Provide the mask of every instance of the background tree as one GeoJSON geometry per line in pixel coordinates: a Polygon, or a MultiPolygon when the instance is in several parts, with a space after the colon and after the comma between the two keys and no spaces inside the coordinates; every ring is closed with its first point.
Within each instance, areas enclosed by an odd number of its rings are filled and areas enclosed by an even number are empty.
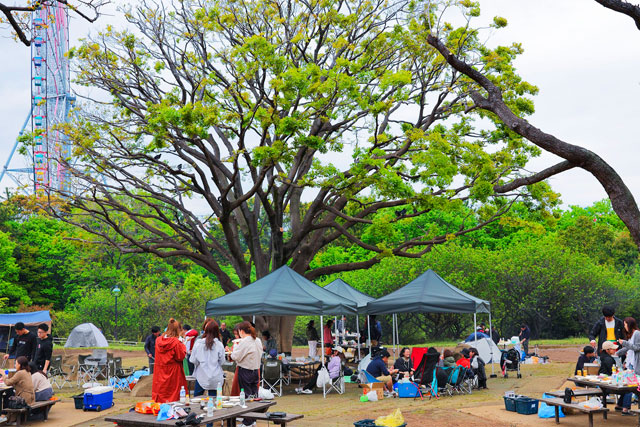
{"type": "MultiPolygon", "coordinates": [[[[474,128],[473,116],[465,115],[467,81],[446,65],[435,51],[422,49],[429,34],[415,17],[455,6],[468,16],[477,13],[471,2],[350,1],[219,1],[145,2],[125,13],[134,30],[118,31],[110,27],[71,53],[77,58],[78,82],[107,92],[113,102],[88,104],[76,124],[65,129],[74,145],[74,161],[67,165],[75,180],[75,192],[68,195],[68,206],[54,205],[50,213],[98,235],[126,253],[150,253],[162,257],[185,256],[214,274],[225,292],[231,292],[285,264],[312,279],[328,274],[371,267],[387,256],[418,258],[437,245],[497,221],[517,199],[528,199],[532,207],[556,203],[556,196],[543,181],[549,173],[529,174],[524,168],[528,159],[540,151],[496,121],[483,131],[474,128]],[[336,242],[348,242],[363,249],[361,260],[310,268],[313,259],[322,249],[336,242]],[[468,217],[440,226],[393,227],[397,224],[419,223],[430,211],[459,211],[467,208],[468,217]]],[[[510,106],[524,116],[534,110],[527,96],[537,90],[516,75],[510,61],[520,52],[517,46],[488,50],[469,27],[448,25],[443,30],[451,41],[459,40],[460,52],[484,52],[477,66],[500,60],[502,69],[488,68],[508,96],[510,106]]],[[[275,333],[292,331],[293,318],[258,318],[258,327],[275,333]]],[[[286,346],[290,335],[278,340],[286,346]]]]}
{"type": "Polygon", "coordinates": [[[95,22],[100,15],[100,9],[110,1],[106,0],[36,0],[32,1],[18,0],[13,4],[9,4],[5,1],[0,2],[0,12],[3,14],[0,17],[0,26],[7,27],[16,39],[26,46],[31,46],[31,41],[30,28],[32,12],[46,4],[54,4],[56,3],[67,6],[74,14],[89,22],[95,22]]]}

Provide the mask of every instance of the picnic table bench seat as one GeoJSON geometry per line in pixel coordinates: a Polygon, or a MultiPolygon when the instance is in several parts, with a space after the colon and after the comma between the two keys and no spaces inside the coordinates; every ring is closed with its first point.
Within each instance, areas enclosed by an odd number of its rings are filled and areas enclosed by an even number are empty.
{"type": "Polygon", "coordinates": [[[286,426],[290,422],[300,419],[305,416],[301,414],[297,414],[287,413],[285,417],[277,418],[269,418],[268,412],[252,412],[242,415],[248,418],[252,418],[257,420],[268,421],[273,423],[277,425],[281,425],[286,426]]]}
{"type": "MultiPolygon", "coordinates": [[[[580,388],[573,391],[575,397],[601,396],[604,394],[600,388],[580,388]]],[[[559,390],[555,391],[551,391],[544,393],[548,395],[559,398],[563,398],[565,394],[565,390],[559,390]]]]}
{"type": "Polygon", "coordinates": [[[5,408],[4,407],[2,411],[8,414],[17,414],[16,425],[20,426],[22,423],[27,421],[27,417],[29,413],[35,410],[42,409],[42,413],[44,417],[44,421],[48,419],[48,414],[51,408],[58,400],[48,400],[46,401],[41,401],[35,402],[28,407],[30,408],[13,409],[5,408]]]}
{"type": "Polygon", "coordinates": [[[593,427],[593,413],[602,413],[605,420],[608,410],[608,409],[603,407],[598,409],[585,408],[584,406],[578,404],[572,403],[566,404],[562,398],[540,398],[539,401],[548,404],[546,405],[554,406],[555,412],[555,419],[556,423],[559,423],[559,407],[566,408],[570,408],[588,414],[589,418],[589,427],[593,427]]]}

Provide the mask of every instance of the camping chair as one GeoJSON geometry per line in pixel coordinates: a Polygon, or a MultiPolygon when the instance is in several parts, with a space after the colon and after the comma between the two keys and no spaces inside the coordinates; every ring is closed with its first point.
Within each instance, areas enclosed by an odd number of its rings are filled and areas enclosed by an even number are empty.
{"type": "Polygon", "coordinates": [[[52,357],[49,369],[49,373],[52,383],[59,389],[63,388],[67,384],[71,385],[70,382],[69,374],[64,371],[62,361],[62,356],[58,355],[52,357]],[[61,381],[61,383],[58,382],[61,381]]]}
{"type": "Polygon", "coordinates": [[[264,361],[263,369],[263,373],[261,383],[261,387],[272,392],[279,397],[282,396],[282,361],[275,359],[268,359],[264,361]]]}
{"type": "Polygon", "coordinates": [[[129,378],[134,372],[136,368],[132,368],[122,369],[122,357],[116,357],[108,360],[109,376],[110,374],[109,383],[117,390],[130,391],[129,384],[129,378]]]}
{"type": "Polygon", "coordinates": [[[325,388],[324,393],[324,397],[332,391],[330,390],[335,390],[339,394],[344,394],[345,390],[344,371],[341,365],[339,375],[337,378],[333,379],[328,388],[325,388]]]}
{"type": "Polygon", "coordinates": [[[76,370],[77,374],[77,385],[80,386],[82,382],[83,384],[89,381],[91,377],[91,372],[94,366],[86,363],[86,359],[91,357],[91,355],[78,355],[78,362],[76,370]]]}
{"type": "Polygon", "coordinates": [[[236,362],[232,362],[224,361],[221,366],[223,371],[228,372],[235,373],[236,367],[236,362]]]}
{"type": "Polygon", "coordinates": [[[432,353],[434,354],[425,353],[422,358],[414,374],[414,378],[419,379],[419,384],[425,387],[432,397],[438,398],[438,385],[436,368],[439,360],[439,353],[432,353]]]}

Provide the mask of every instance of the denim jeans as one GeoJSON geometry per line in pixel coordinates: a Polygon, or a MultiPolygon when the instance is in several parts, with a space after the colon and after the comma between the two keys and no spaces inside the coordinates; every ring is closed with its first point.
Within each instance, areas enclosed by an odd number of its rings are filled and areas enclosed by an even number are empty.
{"type": "Polygon", "coordinates": [[[620,407],[628,409],[632,408],[631,407],[631,402],[633,394],[634,393],[626,393],[619,396],[617,405],[620,407]]]}

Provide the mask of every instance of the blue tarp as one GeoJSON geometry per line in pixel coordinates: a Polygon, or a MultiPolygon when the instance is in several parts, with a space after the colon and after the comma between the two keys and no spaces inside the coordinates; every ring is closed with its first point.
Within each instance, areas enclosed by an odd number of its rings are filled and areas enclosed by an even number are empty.
{"type": "Polygon", "coordinates": [[[464,341],[465,343],[473,341],[475,341],[475,335],[477,335],[477,339],[479,340],[485,338],[492,338],[487,335],[483,333],[479,332],[477,332],[469,335],[464,341]]]}
{"type": "Polygon", "coordinates": [[[0,314],[0,326],[10,326],[14,325],[18,322],[22,322],[26,324],[33,324],[40,323],[51,322],[49,311],[35,311],[37,312],[20,313],[4,314],[0,314]]]}

